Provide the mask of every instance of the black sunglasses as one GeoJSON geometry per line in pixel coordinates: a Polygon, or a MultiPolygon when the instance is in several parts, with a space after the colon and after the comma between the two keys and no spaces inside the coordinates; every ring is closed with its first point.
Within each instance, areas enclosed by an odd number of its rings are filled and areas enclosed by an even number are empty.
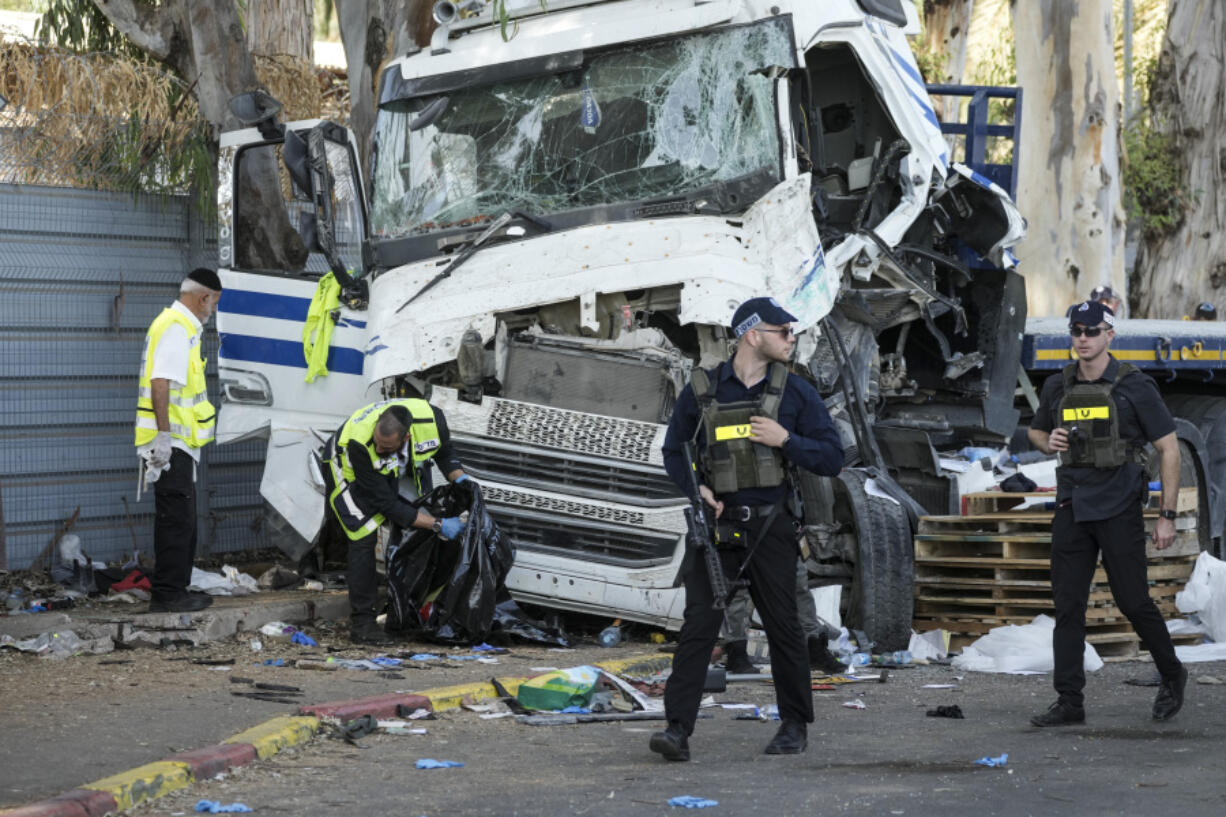
{"type": "Polygon", "coordinates": [[[1092,338],[1097,337],[1104,331],[1104,327],[1093,327],[1071,326],[1069,330],[1071,336],[1076,337],[1084,336],[1092,338]]]}

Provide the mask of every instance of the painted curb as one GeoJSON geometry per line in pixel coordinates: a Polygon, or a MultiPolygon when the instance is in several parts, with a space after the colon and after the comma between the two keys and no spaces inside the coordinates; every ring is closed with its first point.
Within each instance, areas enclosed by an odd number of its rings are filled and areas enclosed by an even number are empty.
{"type": "MultiPolygon", "coordinates": [[[[491,682],[474,682],[430,689],[419,693],[395,693],[301,707],[298,715],[276,717],[233,736],[220,744],[186,752],[90,783],[52,798],[0,812],[0,817],[103,817],[213,777],[228,770],[270,757],[293,746],[306,743],[318,732],[323,718],[334,718],[343,722],[368,713],[378,718],[396,718],[399,706],[440,711],[457,708],[467,700],[475,702],[499,696],[491,682]]],[[[671,655],[638,655],[595,663],[597,667],[612,673],[632,675],[654,674],[671,666],[671,655]]],[[[510,695],[514,695],[526,677],[497,679],[510,695]]]]}
{"type": "Polygon", "coordinates": [[[431,703],[426,695],[411,693],[392,693],[368,698],[331,702],[301,707],[298,713],[319,718],[331,718],[343,723],[368,714],[378,719],[389,719],[399,717],[398,709],[402,706],[411,710],[421,708],[431,708],[431,703]]]}

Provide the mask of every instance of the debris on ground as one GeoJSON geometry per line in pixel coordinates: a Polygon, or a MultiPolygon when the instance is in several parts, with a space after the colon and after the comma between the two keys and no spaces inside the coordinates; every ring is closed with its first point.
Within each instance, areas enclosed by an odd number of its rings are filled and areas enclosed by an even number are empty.
{"type": "Polygon", "coordinates": [[[416,761],[415,766],[419,769],[434,769],[445,768],[462,767],[466,764],[462,762],[447,760],[440,761],[428,758],[424,758],[416,761]]]}
{"type": "Polygon", "coordinates": [[[1008,753],[1004,753],[996,757],[986,756],[975,761],[974,762],[975,764],[989,767],[1001,767],[1006,765],[1008,757],[1008,753]]]}
{"type": "Polygon", "coordinates": [[[964,715],[959,705],[944,705],[938,706],[934,709],[927,710],[926,715],[929,717],[937,717],[955,719],[964,719],[964,715]]]}

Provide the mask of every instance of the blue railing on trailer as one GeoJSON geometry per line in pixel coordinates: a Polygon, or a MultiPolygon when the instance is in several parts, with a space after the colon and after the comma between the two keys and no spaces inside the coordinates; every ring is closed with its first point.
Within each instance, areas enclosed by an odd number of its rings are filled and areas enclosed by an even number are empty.
{"type": "Polygon", "coordinates": [[[1016,201],[1016,168],[1019,162],[1023,93],[1020,87],[930,84],[926,87],[931,96],[939,96],[969,98],[966,121],[940,123],[944,134],[964,137],[962,157],[959,161],[1003,188],[1016,201]],[[990,102],[995,99],[1014,99],[1015,103],[1012,124],[988,124],[990,102]],[[1011,163],[1007,164],[988,163],[987,157],[988,139],[1004,137],[1012,141],[1011,163]]]}

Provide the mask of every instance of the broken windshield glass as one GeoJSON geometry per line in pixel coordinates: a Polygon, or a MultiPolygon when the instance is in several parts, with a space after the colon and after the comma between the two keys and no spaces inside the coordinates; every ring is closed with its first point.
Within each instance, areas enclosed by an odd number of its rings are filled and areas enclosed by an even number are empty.
{"type": "Polygon", "coordinates": [[[779,142],[773,83],[762,69],[794,64],[789,26],[782,18],[592,56],[577,70],[386,104],[377,115],[372,218],[374,237],[387,238],[421,234],[465,224],[517,209],[546,214],[590,206],[680,196],[691,190],[766,170],[779,175],[779,142]]]}

